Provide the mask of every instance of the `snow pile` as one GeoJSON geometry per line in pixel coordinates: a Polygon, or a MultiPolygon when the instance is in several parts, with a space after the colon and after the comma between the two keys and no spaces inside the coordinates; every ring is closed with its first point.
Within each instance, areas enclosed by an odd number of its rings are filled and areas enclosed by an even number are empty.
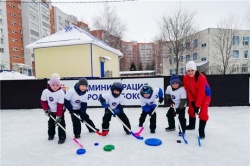
{"type": "Polygon", "coordinates": [[[0,80],[8,80],[23,79],[35,79],[35,78],[34,76],[30,76],[24,75],[20,73],[13,71],[4,71],[0,73],[0,80]]]}

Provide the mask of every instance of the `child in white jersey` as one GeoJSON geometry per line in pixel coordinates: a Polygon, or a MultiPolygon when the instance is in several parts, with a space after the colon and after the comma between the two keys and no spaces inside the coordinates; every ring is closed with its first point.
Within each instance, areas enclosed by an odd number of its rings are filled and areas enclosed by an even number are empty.
{"type": "MultiPolygon", "coordinates": [[[[87,92],[88,82],[86,78],[82,78],[80,79],[79,79],[78,83],[75,84],[74,88],[72,88],[68,91],[66,93],[64,102],[65,106],[69,111],[69,112],[71,115],[71,117],[73,125],[73,131],[76,139],[80,138],[81,130],[81,124],[79,120],[74,114],[80,115],[81,121],[81,122],[85,121],[90,125],[97,130],[100,130],[96,128],[93,122],[89,117],[89,116],[86,111],[87,107],[87,100],[88,95],[87,92]]],[[[88,127],[89,132],[94,132],[91,128],[86,125],[87,129],[88,127]]]]}
{"type": "MultiPolygon", "coordinates": [[[[62,89],[60,87],[60,76],[56,73],[51,76],[49,84],[47,88],[48,89],[43,90],[41,98],[41,105],[45,112],[45,115],[50,117],[48,123],[48,140],[52,140],[54,139],[55,131],[55,124],[58,123],[60,123],[65,129],[66,123],[65,125],[64,114],[63,106],[64,102],[64,93],[62,89]],[[49,116],[52,115],[56,120],[56,122],[49,116]]],[[[58,144],[62,144],[64,143],[66,138],[66,134],[64,130],[59,127],[58,128],[58,133],[59,139],[58,144]]]]}
{"type": "MultiPolygon", "coordinates": [[[[128,118],[124,112],[123,110],[124,104],[124,99],[123,95],[121,95],[123,89],[122,84],[118,82],[114,82],[112,86],[111,87],[111,92],[109,92],[105,94],[99,96],[99,100],[104,108],[105,108],[105,112],[103,117],[102,130],[104,133],[108,133],[102,136],[104,136],[108,134],[109,130],[110,122],[112,115],[114,116],[118,116],[129,129],[131,129],[130,123],[128,118]],[[108,107],[110,107],[114,112],[114,114],[112,114],[108,107]]],[[[125,132],[129,135],[131,133],[123,126],[125,132]]]]}
{"type": "Polygon", "coordinates": [[[139,127],[142,127],[144,122],[145,122],[146,116],[149,115],[150,117],[150,125],[149,127],[151,131],[151,133],[155,133],[156,125],[156,112],[153,113],[154,110],[157,105],[156,99],[157,97],[159,98],[158,102],[161,103],[163,102],[163,92],[161,88],[156,88],[152,89],[152,87],[147,85],[145,85],[141,88],[140,93],[140,99],[142,108],[142,112],[140,117],[139,120],[139,127]]]}
{"type": "MultiPolygon", "coordinates": [[[[185,133],[186,127],[186,122],[185,113],[187,98],[186,91],[183,86],[178,76],[174,74],[173,74],[170,79],[170,84],[167,88],[165,92],[167,101],[169,102],[170,106],[170,107],[166,115],[168,119],[169,127],[165,128],[166,131],[174,131],[175,129],[175,121],[174,116],[175,118],[176,114],[180,115],[178,116],[183,132],[184,133],[185,133]],[[176,113],[173,107],[173,105],[174,105],[176,109],[176,113]]],[[[181,135],[181,132],[179,132],[179,135],[181,135]]]]}

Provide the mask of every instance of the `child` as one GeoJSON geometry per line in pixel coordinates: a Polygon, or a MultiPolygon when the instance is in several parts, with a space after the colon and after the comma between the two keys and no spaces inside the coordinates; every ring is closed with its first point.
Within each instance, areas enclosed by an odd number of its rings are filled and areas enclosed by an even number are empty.
{"type": "MultiPolygon", "coordinates": [[[[185,109],[187,98],[186,92],[178,76],[174,74],[173,74],[170,79],[170,84],[167,88],[165,92],[166,94],[166,98],[170,105],[171,106],[168,111],[166,115],[168,119],[169,127],[165,128],[166,131],[174,131],[175,129],[175,121],[174,117],[175,117],[177,113],[180,116],[178,117],[182,128],[183,134],[185,134],[186,127],[185,110],[185,109]],[[173,107],[173,103],[176,109],[176,113],[173,107]]],[[[181,136],[181,132],[179,132],[180,137],[181,136]]]]}
{"type": "MultiPolygon", "coordinates": [[[[64,114],[63,106],[64,102],[64,93],[62,89],[60,87],[60,76],[56,73],[51,76],[49,84],[47,88],[48,89],[43,90],[41,98],[41,103],[42,107],[44,110],[46,115],[50,117],[48,123],[48,140],[52,140],[54,139],[55,131],[55,124],[60,123],[62,127],[64,127],[65,129],[66,123],[65,125],[64,114]],[[52,115],[56,120],[56,122],[49,116],[52,115]]],[[[64,143],[66,138],[66,134],[64,130],[59,127],[58,128],[58,133],[59,139],[58,144],[62,144],[64,143]]]]}
{"type": "MultiPolygon", "coordinates": [[[[104,133],[108,133],[102,136],[106,136],[108,134],[109,130],[110,121],[112,116],[118,116],[129,129],[131,129],[130,123],[129,120],[123,110],[124,104],[124,99],[123,95],[121,95],[123,89],[122,84],[118,82],[114,82],[112,86],[111,87],[111,92],[105,93],[107,94],[100,95],[99,100],[104,108],[105,108],[105,112],[103,117],[102,130],[104,133]],[[112,114],[108,107],[110,107],[114,112],[114,114],[112,114]]],[[[125,132],[129,135],[131,133],[123,126],[125,132]]]]}
{"type": "MultiPolygon", "coordinates": [[[[86,113],[87,105],[87,99],[88,95],[87,92],[88,82],[86,78],[82,78],[80,79],[79,79],[78,83],[75,84],[74,88],[72,88],[66,93],[64,102],[66,107],[71,115],[71,117],[73,125],[73,130],[75,137],[75,138],[79,139],[80,138],[81,130],[81,125],[80,121],[74,114],[80,115],[81,121],[81,122],[86,121],[86,123],[87,123],[97,130],[100,130],[96,128],[93,122],[89,117],[90,116],[86,113]]],[[[87,129],[88,127],[89,132],[94,132],[93,130],[86,125],[87,129]]]]}
{"type": "Polygon", "coordinates": [[[150,127],[151,133],[155,133],[156,125],[156,112],[152,113],[157,105],[156,101],[157,95],[159,98],[159,103],[162,103],[163,101],[163,92],[161,88],[156,88],[153,90],[151,86],[146,85],[142,87],[140,91],[140,99],[142,108],[142,112],[140,117],[139,120],[139,127],[142,127],[147,115],[151,116],[150,119],[150,127]]]}

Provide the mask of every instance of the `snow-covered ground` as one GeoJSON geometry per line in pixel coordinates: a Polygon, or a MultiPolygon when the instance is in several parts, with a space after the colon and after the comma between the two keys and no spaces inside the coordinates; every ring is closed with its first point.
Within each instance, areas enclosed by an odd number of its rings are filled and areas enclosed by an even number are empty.
{"type": "MultiPolygon", "coordinates": [[[[250,166],[250,107],[209,107],[210,119],[207,124],[206,131],[206,139],[201,141],[202,146],[200,148],[197,143],[197,130],[187,131],[186,133],[187,145],[183,142],[182,138],[178,136],[178,131],[169,132],[165,132],[165,127],[167,127],[167,122],[166,113],[168,108],[157,108],[157,129],[155,134],[151,134],[147,126],[141,134],[145,140],[139,140],[130,135],[126,135],[119,121],[113,117],[111,121],[110,132],[105,138],[94,133],[88,133],[87,128],[82,125],[82,133],[79,142],[86,148],[86,153],[82,155],[77,155],[76,151],[80,147],[73,142],[69,135],[68,135],[65,143],[61,145],[57,145],[58,136],[52,141],[47,141],[47,123],[48,117],[45,116],[43,110],[39,109],[27,110],[1,110],[1,166],[85,166],[167,166],[250,166]],[[159,138],[163,143],[159,146],[148,146],[143,142],[149,138],[159,138]],[[104,151],[103,147],[108,144],[115,145],[115,150],[111,152],[104,151]],[[99,143],[99,146],[95,146],[94,143],[99,143]],[[175,141],[182,140],[180,144],[175,141]]],[[[124,108],[132,127],[132,131],[136,132],[139,131],[138,120],[141,112],[141,108],[124,108]]],[[[97,127],[101,129],[102,118],[104,111],[102,108],[87,109],[89,116],[93,120],[97,127]]],[[[73,135],[72,128],[72,124],[68,111],[66,117],[67,133],[73,135]]]]}
{"type": "Polygon", "coordinates": [[[33,76],[29,76],[13,71],[2,71],[4,72],[0,72],[0,80],[8,80],[23,79],[35,79],[35,77],[33,76]]]}

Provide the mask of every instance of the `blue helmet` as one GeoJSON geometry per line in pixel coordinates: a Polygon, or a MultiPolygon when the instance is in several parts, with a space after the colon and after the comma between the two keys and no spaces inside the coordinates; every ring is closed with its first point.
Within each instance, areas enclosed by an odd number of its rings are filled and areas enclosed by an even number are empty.
{"type": "Polygon", "coordinates": [[[150,96],[153,92],[153,91],[152,87],[148,86],[149,85],[145,85],[141,88],[140,93],[142,97],[144,94],[150,94],[150,96]]]}
{"type": "Polygon", "coordinates": [[[119,82],[114,82],[112,86],[111,85],[111,90],[112,94],[115,98],[119,96],[121,93],[123,89],[123,87],[121,83],[119,82]],[[120,94],[116,94],[115,95],[114,90],[116,90],[120,92],[120,94]]]}

